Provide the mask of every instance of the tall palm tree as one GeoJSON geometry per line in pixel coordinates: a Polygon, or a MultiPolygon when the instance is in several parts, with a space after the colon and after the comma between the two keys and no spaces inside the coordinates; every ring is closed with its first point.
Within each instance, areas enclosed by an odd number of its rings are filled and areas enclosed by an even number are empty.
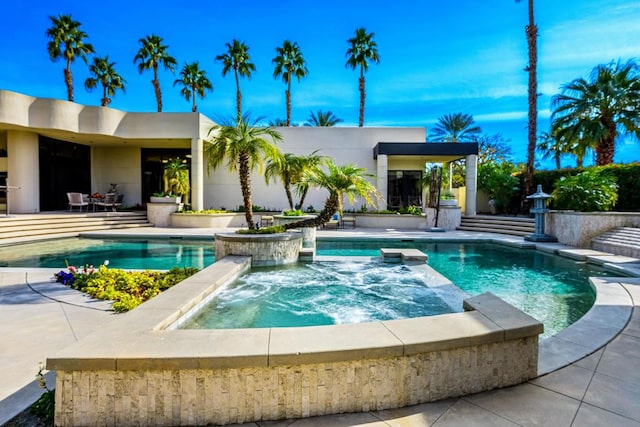
{"type": "Polygon", "coordinates": [[[359,126],[362,127],[364,122],[365,96],[365,73],[368,69],[369,61],[378,64],[380,60],[377,48],[377,43],[373,40],[374,32],[369,33],[363,28],[357,28],[353,38],[348,39],[350,46],[346,53],[347,58],[346,66],[355,70],[358,66],[360,70],[359,83],[360,99],[359,122],[359,126]]]}
{"type": "Polygon", "coordinates": [[[458,113],[448,114],[440,116],[433,130],[433,136],[437,139],[448,142],[455,142],[474,141],[477,136],[481,131],[480,126],[475,126],[475,122],[472,116],[468,114],[458,113]]]}
{"type": "Polygon", "coordinates": [[[173,85],[174,87],[179,84],[183,86],[180,92],[187,101],[192,100],[192,112],[197,112],[196,95],[203,99],[205,95],[205,91],[212,91],[213,87],[210,81],[206,76],[206,71],[199,68],[199,63],[197,62],[186,63],[183,67],[180,73],[180,78],[175,80],[173,85]]]}
{"type": "Polygon", "coordinates": [[[331,127],[343,121],[343,120],[337,117],[333,112],[329,111],[323,112],[322,110],[318,110],[315,114],[312,110],[308,119],[304,126],[315,127],[331,127]]]}
{"type": "Polygon", "coordinates": [[[250,175],[253,170],[257,169],[261,171],[263,167],[263,159],[271,159],[279,155],[279,149],[273,144],[283,139],[280,133],[270,127],[259,127],[255,125],[260,119],[252,120],[246,113],[234,122],[214,126],[209,133],[210,137],[205,144],[205,153],[207,160],[208,170],[216,168],[225,161],[229,171],[238,171],[240,184],[245,210],[245,216],[249,229],[254,229],[252,196],[250,175]]]}
{"type": "Polygon", "coordinates": [[[102,85],[103,93],[101,100],[101,106],[106,107],[111,102],[111,98],[115,95],[115,91],[119,89],[125,92],[125,85],[126,81],[114,70],[115,62],[109,62],[108,56],[102,57],[94,57],[93,62],[89,67],[89,72],[94,77],[90,77],[85,80],[85,88],[90,91],[99,85],[102,85]]]}
{"type": "Polygon", "coordinates": [[[268,184],[270,180],[278,178],[282,181],[291,211],[296,208],[293,198],[291,187],[294,186],[299,190],[301,197],[301,202],[297,205],[300,210],[307,192],[302,193],[302,188],[298,186],[302,184],[304,175],[311,169],[317,166],[323,157],[316,154],[317,150],[308,156],[296,155],[292,153],[284,153],[269,159],[265,171],[265,179],[268,184]]]}
{"type": "Polygon", "coordinates": [[[223,65],[222,74],[224,78],[229,71],[233,70],[237,91],[236,95],[237,113],[237,118],[239,122],[242,117],[242,106],[241,108],[242,100],[239,79],[240,76],[250,78],[252,73],[256,68],[254,64],[250,61],[249,48],[246,44],[235,39],[230,43],[226,43],[227,49],[226,53],[216,56],[215,61],[221,61],[223,65]]]}
{"type": "Polygon", "coordinates": [[[64,77],[68,95],[68,100],[74,102],[73,79],[71,69],[71,64],[79,57],[87,64],[87,55],[95,52],[93,46],[85,41],[88,36],[86,32],[80,30],[81,23],[72,19],[71,15],[60,15],[57,17],[49,16],[52,26],[46,31],[46,35],[50,40],[47,45],[48,52],[51,60],[54,62],[63,57],[67,64],[64,70],[64,77]]]}
{"type": "Polygon", "coordinates": [[[335,165],[332,160],[326,162],[326,171],[320,168],[316,168],[313,172],[309,174],[309,181],[314,187],[323,188],[329,191],[323,210],[314,218],[296,222],[284,225],[286,229],[305,227],[316,227],[327,223],[336,212],[342,213],[342,202],[345,195],[352,204],[356,197],[360,197],[368,204],[375,205],[380,196],[376,188],[367,178],[374,176],[366,173],[366,169],[356,167],[355,165],[349,164],[342,166],[335,165]]]}
{"type": "Polygon", "coordinates": [[[562,93],[553,97],[552,129],[562,138],[572,141],[580,140],[590,146],[589,140],[595,147],[597,165],[606,165],[612,163],[615,151],[615,142],[619,132],[630,133],[640,139],[640,76],[637,65],[633,60],[623,64],[619,62],[596,66],[592,72],[589,80],[578,78],[563,86],[562,93]]]}
{"type": "Polygon", "coordinates": [[[276,48],[277,56],[273,58],[272,62],[275,66],[273,75],[275,79],[281,76],[283,81],[287,86],[285,91],[286,99],[286,126],[290,126],[291,120],[291,81],[294,76],[299,82],[301,78],[306,77],[308,73],[308,69],[299,46],[297,42],[292,42],[285,40],[282,46],[276,48]]]}
{"type": "MultiPolygon", "coordinates": [[[[529,62],[525,69],[528,73],[528,132],[527,161],[524,176],[524,183],[523,194],[530,194],[532,189],[537,135],[537,100],[538,96],[537,89],[537,44],[538,28],[535,23],[534,14],[534,0],[528,0],[528,24],[525,29],[528,47],[528,56],[529,62]]],[[[519,2],[522,0],[515,0],[519,2]]]]}
{"type": "Polygon", "coordinates": [[[168,46],[163,44],[163,39],[155,34],[152,34],[138,40],[141,46],[134,58],[134,63],[138,62],[138,70],[141,75],[144,70],[153,70],[153,80],[151,81],[154,88],[157,104],[157,111],[162,113],[162,98],[160,84],[158,78],[158,68],[161,63],[165,69],[175,74],[175,69],[177,65],[176,59],[169,55],[167,51],[168,46]]]}

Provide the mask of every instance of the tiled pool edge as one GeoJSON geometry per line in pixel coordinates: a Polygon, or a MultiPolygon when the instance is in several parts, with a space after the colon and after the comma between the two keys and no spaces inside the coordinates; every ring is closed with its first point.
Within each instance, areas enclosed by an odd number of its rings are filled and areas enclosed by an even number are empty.
{"type": "Polygon", "coordinates": [[[539,333],[543,325],[489,293],[466,300],[467,312],[432,317],[325,327],[285,328],[254,330],[161,330],[201,301],[220,284],[241,271],[249,261],[247,257],[227,257],[133,311],[120,317],[110,326],[73,345],[47,361],[48,368],[58,370],[56,386],[56,425],[101,424],[110,420],[119,425],[135,424],[145,420],[154,420],[151,424],[170,424],[179,419],[182,424],[226,423],[308,416],[399,407],[521,383],[536,376],[539,333]],[[221,279],[211,285],[214,270],[221,279]],[[178,412],[173,411],[176,397],[178,412]]]}

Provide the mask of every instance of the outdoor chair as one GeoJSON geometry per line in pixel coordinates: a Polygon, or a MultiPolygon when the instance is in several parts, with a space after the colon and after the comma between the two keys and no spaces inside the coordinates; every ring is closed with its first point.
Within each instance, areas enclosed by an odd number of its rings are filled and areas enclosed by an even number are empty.
{"type": "Polygon", "coordinates": [[[341,222],[340,215],[336,212],[328,222],[324,224],[324,228],[339,228],[341,222]]]}
{"type": "Polygon", "coordinates": [[[102,206],[105,212],[109,206],[111,210],[115,212],[117,207],[122,205],[122,201],[124,196],[113,193],[105,193],[105,198],[100,201],[95,202],[95,206],[102,206]]]}
{"type": "Polygon", "coordinates": [[[68,202],[68,210],[71,211],[73,210],[73,207],[78,207],[80,212],[81,210],[82,212],[82,208],[86,206],[88,211],[88,209],[89,203],[83,200],[83,198],[82,193],[73,192],[69,192],[65,194],[67,194],[68,202]]]}

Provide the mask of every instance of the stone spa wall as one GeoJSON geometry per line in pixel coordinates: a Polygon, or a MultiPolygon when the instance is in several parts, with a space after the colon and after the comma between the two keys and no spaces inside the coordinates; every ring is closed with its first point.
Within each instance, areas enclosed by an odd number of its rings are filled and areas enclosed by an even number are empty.
{"type": "Polygon", "coordinates": [[[536,376],[538,357],[538,336],[542,331],[542,324],[489,293],[465,300],[465,312],[420,318],[331,326],[229,330],[181,330],[172,328],[184,315],[205,302],[208,295],[249,268],[250,258],[228,256],[129,313],[119,316],[102,330],[76,343],[47,361],[47,368],[56,370],[56,425],[217,425],[395,408],[518,384],[536,376]]]}

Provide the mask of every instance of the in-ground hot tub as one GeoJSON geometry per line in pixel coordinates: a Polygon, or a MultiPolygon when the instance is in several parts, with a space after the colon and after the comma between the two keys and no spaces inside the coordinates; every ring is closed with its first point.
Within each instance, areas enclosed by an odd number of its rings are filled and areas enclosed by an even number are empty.
{"type": "Polygon", "coordinates": [[[538,336],[542,331],[542,324],[491,294],[484,294],[465,300],[465,312],[437,316],[333,326],[216,330],[181,330],[168,328],[204,302],[209,295],[250,268],[250,257],[228,256],[129,313],[121,315],[103,329],[74,344],[47,361],[47,368],[56,370],[56,424],[61,426],[104,424],[129,425],[196,425],[237,423],[394,408],[518,384],[537,375],[538,336]]]}

